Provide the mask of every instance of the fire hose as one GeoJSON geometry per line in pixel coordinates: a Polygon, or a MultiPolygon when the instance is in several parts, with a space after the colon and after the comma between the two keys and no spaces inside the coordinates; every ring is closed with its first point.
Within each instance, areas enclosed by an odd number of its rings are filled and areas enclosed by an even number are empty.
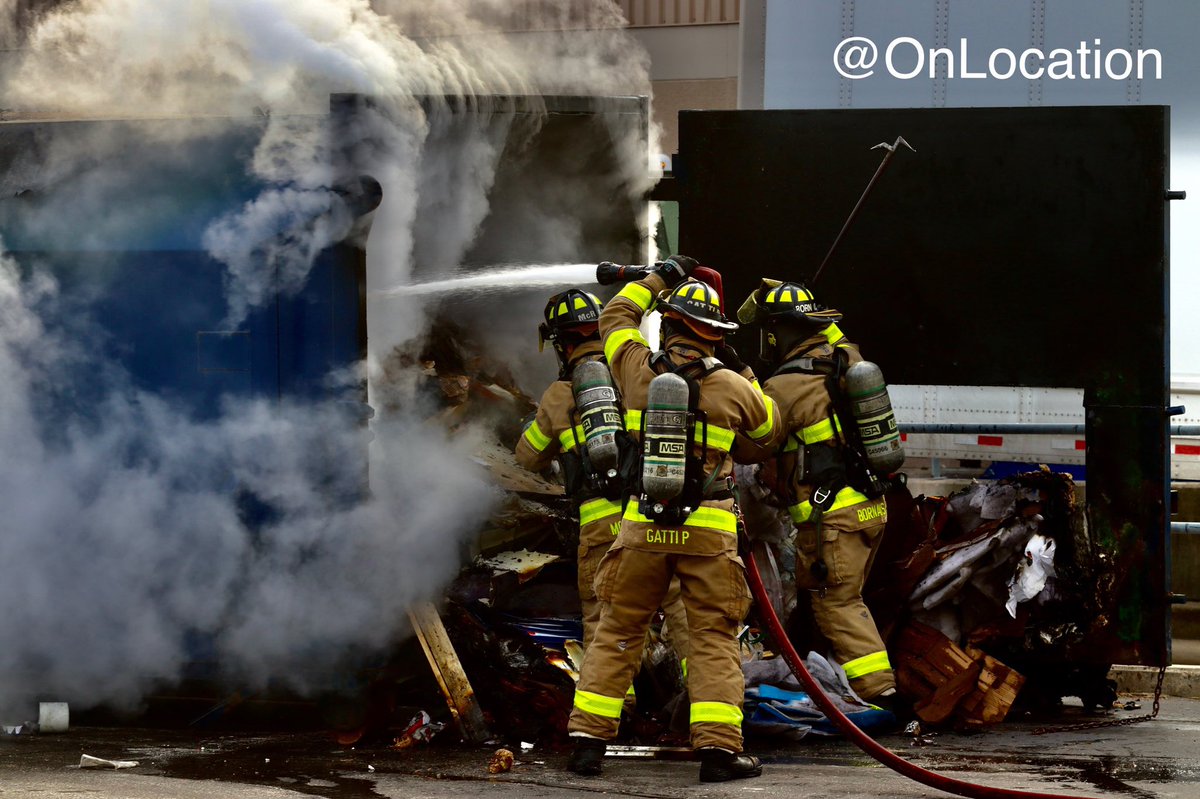
{"type": "Polygon", "coordinates": [[[878,743],[855,725],[831,700],[808,671],[799,655],[791,643],[772,605],[753,555],[747,545],[741,553],[745,562],[749,586],[761,616],[782,657],[819,707],[839,727],[843,734],[867,754],[884,765],[917,782],[949,793],[974,799],[1081,799],[1058,794],[1015,790],[985,786],[956,779],[923,768],[901,757],[878,743]]]}

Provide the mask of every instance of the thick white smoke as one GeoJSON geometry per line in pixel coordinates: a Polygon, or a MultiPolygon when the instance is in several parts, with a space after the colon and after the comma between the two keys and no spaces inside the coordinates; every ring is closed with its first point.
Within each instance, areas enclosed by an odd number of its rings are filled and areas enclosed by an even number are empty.
{"type": "Polygon", "coordinates": [[[303,688],[327,675],[349,653],[379,650],[394,638],[409,603],[435,592],[457,565],[456,540],[485,514],[493,494],[480,475],[465,466],[472,441],[449,441],[434,428],[395,421],[377,436],[387,450],[372,478],[377,488],[370,499],[357,496],[367,442],[329,406],[253,401],[230,402],[216,422],[193,422],[162,398],[130,387],[119,369],[89,364],[86,347],[50,322],[58,296],[53,281],[40,273],[23,281],[16,261],[0,256],[0,451],[0,504],[6,511],[0,543],[0,708],[31,690],[46,691],[86,706],[100,701],[132,703],[155,681],[173,678],[189,656],[184,633],[211,635],[222,663],[252,685],[276,674],[303,688]],[[100,401],[93,417],[50,415],[50,393],[76,383],[84,368],[100,401]]]}
{"type": "MultiPolygon", "coordinates": [[[[104,347],[106,333],[92,326],[86,307],[67,307],[54,278],[38,262],[0,249],[0,504],[5,510],[0,567],[0,716],[36,690],[84,705],[134,702],[157,682],[173,679],[190,656],[188,634],[209,636],[224,667],[254,686],[276,677],[310,688],[349,654],[378,651],[404,632],[404,608],[437,590],[458,565],[460,543],[487,514],[496,493],[469,463],[470,437],[450,440],[419,420],[417,408],[372,423],[371,497],[355,496],[367,439],[329,406],[288,400],[229,400],[216,420],[195,420],[166,398],[137,388],[104,347]]],[[[210,220],[202,240],[209,254],[225,265],[230,329],[276,293],[301,289],[318,252],[347,235],[354,220],[334,197],[333,150],[353,148],[360,168],[380,181],[385,192],[366,245],[369,287],[389,287],[410,280],[414,256],[452,268],[478,235],[514,118],[502,106],[459,128],[439,121],[446,104],[497,94],[647,94],[647,57],[619,27],[619,11],[608,3],[511,4],[502,0],[408,3],[356,0],[88,0],[54,5],[16,29],[12,2],[0,1],[0,44],[17,44],[0,75],[0,104],[12,118],[164,118],[152,134],[184,146],[233,127],[261,129],[249,166],[258,196],[210,220]],[[328,97],[335,92],[364,93],[375,101],[346,139],[332,140],[328,97]],[[438,218],[437,232],[416,228],[418,218],[438,218]]],[[[102,251],[144,229],[171,225],[173,208],[108,202],[131,179],[110,156],[125,144],[112,129],[96,129],[18,155],[6,166],[9,178],[50,200],[24,217],[24,236],[102,251]]],[[[423,299],[370,307],[371,364],[423,331],[423,299]]],[[[622,140],[621,185],[634,197],[646,188],[644,141],[622,140]]],[[[548,248],[569,253],[580,231],[550,219],[548,248]]],[[[98,281],[96,299],[117,288],[98,281]]]]}
{"type": "MultiPolygon", "coordinates": [[[[375,148],[383,161],[362,165],[384,173],[385,199],[378,251],[385,251],[389,276],[404,278],[413,252],[403,231],[410,231],[415,198],[410,189],[429,129],[428,117],[443,101],[494,95],[583,94],[587,95],[646,94],[649,90],[647,57],[620,28],[616,4],[561,1],[526,5],[496,0],[448,0],[418,4],[361,0],[214,0],[200,5],[188,0],[82,0],[40,17],[28,38],[29,55],[7,77],[3,94],[14,107],[110,117],[232,115],[267,114],[267,128],[253,159],[253,172],[270,185],[256,201],[212,226],[205,244],[212,254],[230,266],[230,323],[236,323],[273,288],[292,290],[302,284],[315,253],[347,232],[347,219],[315,218],[329,202],[328,127],[312,115],[325,115],[332,91],[372,95],[386,124],[369,124],[348,133],[375,148]]],[[[455,207],[468,212],[446,218],[438,231],[449,253],[470,243],[484,209],[498,151],[489,130],[479,131],[479,147],[461,148],[455,207]]],[[[644,142],[623,142],[633,191],[648,187],[644,142]]]]}

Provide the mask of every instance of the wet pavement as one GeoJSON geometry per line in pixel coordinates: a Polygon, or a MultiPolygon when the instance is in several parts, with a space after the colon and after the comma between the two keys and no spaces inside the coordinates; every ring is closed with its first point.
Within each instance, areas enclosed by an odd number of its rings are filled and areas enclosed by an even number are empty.
{"type": "MultiPolygon", "coordinates": [[[[396,752],[385,741],[353,747],[337,745],[328,734],[199,734],[176,730],[75,727],[63,735],[0,737],[0,796],[66,796],[199,799],[319,796],[334,799],[476,796],[482,789],[497,797],[563,797],[602,794],[670,799],[781,794],[831,798],[948,796],[898,776],[844,741],[808,740],[782,746],[759,740],[754,747],[767,764],[762,778],[715,785],[699,784],[696,763],[608,757],[603,776],[586,780],[562,771],[565,754],[533,751],[517,755],[517,764],[506,774],[488,775],[487,767],[495,746],[470,748],[445,744],[396,752]],[[80,755],[139,761],[136,768],[104,771],[78,769],[80,755]]],[[[1033,735],[1033,730],[1046,719],[1011,721],[977,735],[938,734],[927,746],[913,746],[911,737],[898,734],[880,738],[885,745],[922,766],[959,779],[999,787],[1084,796],[1142,799],[1195,799],[1200,796],[1200,700],[1165,698],[1158,720],[1134,725],[1033,735]]],[[[1078,708],[1067,707],[1055,720],[1064,723],[1085,720],[1078,708]]],[[[1143,709],[1113,713],[1114,719],[1143,715],[1149,704],[1143,709]]]]}

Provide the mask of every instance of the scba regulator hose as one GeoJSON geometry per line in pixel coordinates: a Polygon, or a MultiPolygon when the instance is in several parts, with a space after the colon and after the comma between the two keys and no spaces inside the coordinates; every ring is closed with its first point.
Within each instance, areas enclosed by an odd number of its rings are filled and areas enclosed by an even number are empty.
{"type": "Polygon", "coordinates": [[[845,714],[840,711],[809,672],[791,643],[772,605],[752,554],[746,548],[742,554],[747,567],[748,582],[759,612],[785,661],[795,675],[807,688],[811,696],[828,717],[834,721],[845,735],[867,754],[897,772],[924,785],[954,794],[975,799],[1087,799],[1081,797],[989,787],[959,780],[925,769],[902,758],[878,743],[855,725],[845,714]]]}

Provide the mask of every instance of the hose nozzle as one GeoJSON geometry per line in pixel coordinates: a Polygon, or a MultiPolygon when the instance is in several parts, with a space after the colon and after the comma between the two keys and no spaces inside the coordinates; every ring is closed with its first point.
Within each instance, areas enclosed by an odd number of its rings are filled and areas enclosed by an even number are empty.
{"type": "Polygon", "coordinates": [[[597,265],[596,280],[600,285],[608,285],[618,283],[624,283],[643,279],[651,273],[653,267],[641,265],[620,265],[609,262],[604,262],[597,265]]]}

